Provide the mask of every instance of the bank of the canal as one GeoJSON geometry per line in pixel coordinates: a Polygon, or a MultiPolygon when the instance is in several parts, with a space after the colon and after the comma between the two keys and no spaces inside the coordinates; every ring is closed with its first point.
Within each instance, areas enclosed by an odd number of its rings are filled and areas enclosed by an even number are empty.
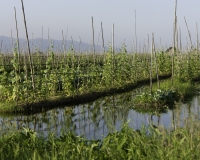
{"type": "MultiPolygon", "coordinates": [[[[130,91],[143,85],[148,85],[149,83],[149,79],[143,79],[145,80],[141,80],[136,83],[130,82],[131,83],[126,83],[120,87],[114,88],[113,87],[109,88],[97,91],[87,92],[79,94],[76,93],[75,95],[71,96],[59,96],[49,97],[44,100],[39,100],[39,98],[36,102],[26,103],[9,102],[1,103],[0,112],[1,113],[17,113],[32,114],[42,112],[44,112],[51,109],[63,106],[77,105],[80,104],[88,103],[96,100],[102,97],[118,94],[130,91]]],[[[159,76],[159,80],[167,79],[171,77],[171,73],[167,75],[159,76]]],[[[156,83],[156,78],[153,78],[152,81],[156,83]]]]}

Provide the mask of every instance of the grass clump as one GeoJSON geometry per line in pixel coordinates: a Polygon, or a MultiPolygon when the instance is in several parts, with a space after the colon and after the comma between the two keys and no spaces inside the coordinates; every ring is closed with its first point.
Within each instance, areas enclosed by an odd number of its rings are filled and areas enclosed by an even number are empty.
{"type": "Polygon", "coordinates": [[[140,94],[135,96],[134,101],[133,99],[135,109],[151,111],[152,110],[156,110],[165,111],[165,110],[174,108],[175,102],[180,101],[184,101],[189,100],[197,93],[197,89],[198,87],[192,82],[181,82],[177,80],[173,80],[173,85],[171,80],[165,80],[160,82],[160,89],[157,89],[157,85],[155,84],[153,84],[152,93],[151,92],[146,90],[140,94]]]}
{"type": "Polygon", "coordinates": [[[172,104],[173,105],[175,100],[177,99],[177,92],[173,90],[165,90],[157,89],[155,92],[151,93],[146,91],[139,95],[136,95],[135,99],[134,100],[135,104],[138,105],[152,106],[156,106],[157,107],[161,106],[168,105],[172,104]]]}
{"type": "Polygon", "coordinates": [[[200,142],[199,135],[200,134],[199,125],[195,125],[194,129],[188,128],[187,126],[183,128],[178,128],[174,131],[170,131],[163,128],[151,125],[147,128],[143,128],[139,131],[140,130],[135,131],[126,124],[121,131],[112,133],[108,135],[102,140],[86,140],[85,138],[69,133],[64,134],[57,138],[54,134],[50,134],[47,139],[42,137],[38,137],[34,131],[30,129],[24,129],[23,131],[14,133],[10,135],[1,135],[0,142],[0,156],[2,160],[7,159],[38,159],[36,160],[43,159],[41,160],[50,159],[199,159],[200,155],[199,151],[200,147],[199,142],[200,142]]]}
{"type": "MultiPolygon", "coordinates": [[[[179,100],[183,100],[181,101],[187,100],[191,98],[197,93],[197,89],[199,88],[194,82],[190,81],[184,82],[177,79],[173,79],[173,85],[171,80],[166,80],[161,82],[160,84],[160,88],[163,89],[171,89],[177,92],[179,96],[179,100]]],[[[154,85],[154,89],[155,91],[155,87],[154,85]]]]}
{"type": "Polygon", "coordinates": [[[0,112],[6,112],[4,111],[8,112],[12,112],[19,109],[20,111],[20,107],[17,107],[17,103],[13,101],[11,102],[0,102],[0,112]]]}

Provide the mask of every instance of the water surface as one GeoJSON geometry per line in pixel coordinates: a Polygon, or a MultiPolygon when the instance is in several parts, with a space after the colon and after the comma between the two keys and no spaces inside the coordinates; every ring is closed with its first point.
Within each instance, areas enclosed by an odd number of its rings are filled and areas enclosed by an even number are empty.
{"type": "Polygon", "coordinates": [[[190,102],[184,103],[177,103],[175,109],[169,110],[165,113],[142,113],[137,111],[133,109],[134,105],[133,101],[133,97],[140,92],[141,92],[141,88],[130,92],[112,96],[105,97],[97,100],[91,103],[81,105],[77,105],[69,107],[64,107],[51,110],[46,112],[27,116],[21,115],[0,115],[0,132],[6,133],[12,131],[20,130],[24,127],[30,128],[35,130],[38,134],[46,136],[50,133],[54,132],[58,136],[63,132],[72,131],[78,135],[82,135],[89,139],[101,139],[109,133],[120,129],[124,123],[129,122],[129,126],[135,129],[140,129],[142,125],[147,126],[151,123],[157,125],[161,125],[167,128],[173,129],[175,127],[184,125],[184,120],[190,116],[195,114],[197,118],[200,118],[200,111],[199,107],[200,101],[200,96],[195,96],[190,102]]]}

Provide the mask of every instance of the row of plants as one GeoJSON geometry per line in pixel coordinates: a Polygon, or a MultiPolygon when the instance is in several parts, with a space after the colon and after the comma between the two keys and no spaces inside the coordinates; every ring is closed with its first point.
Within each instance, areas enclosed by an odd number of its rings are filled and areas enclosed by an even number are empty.
{"type": "Polygon", "coordinates": [[[200,149],[199,143],[200,139],[199,140],[200,129],[199,122],[192,120],[193,121],[187,124],[182,128],[178,128],[170,131],[163,128],[151,125],[147,128],[143,127],[140,131],[129,128],[126,123],[120,131],[116,131],[107,135],[101,140],[87,140],[81,136],[77,136],[72,133],[63,133],[60,137],[56,137],[53,133],[49,134],[47,138],[42,137],[38,136],[33,130],[24,128],[24,131],[17,132],[10,134],[5,134],[1,135],[0,140],[0,156],[2,160],[7,159],[20,160],[27,159],[39,160],[52,159],[98,159],[145,159],[199,159],[200,155],[199,149],[200,149]]]}
{"type": "Polygon", "coordinates": [[[68,97],[95,91],[101,92],[108,89],[121,87],[128,83],[136,83],[141,80],[149,78],[149,54],[140,55],[128,54],[124,46],[122,48],[121,53],[112,53],[111,49],[103,55],[90,55],[82,54],[78,55],[70,51],[66,55],[56,54],[50,50],[48,55],[37,54],[32,60],[33,73],[31,74],[31,67],[26,55],[20,55],[20,62],[18,53],[16,49],[14,50],[14,54],[11,60],[7,61],[6,55],[1,54],[0,73],[0,100],[4,105],[9,106],[9,104],[13,104],[18,105],[37,102],[42,100],[51,99],[62,97],[68,97]]]}
{"type": "MultiPolygon", "coordinates": [[[[152,77],[155,78],[157,73],[160,77],[162,75],[170,75],[172,70],[171,61],[171,55],[162,51],[152,55],[147,53],[141,54],[133,54],[127,53],[126,46],[123,45],[120,53],[112,53],[112,48],[102,55],[95,54],[76,54],[71,50],[66,54],[56,54],[51,50],[46,54],[37,53],[33,55],[31,64],[28,60],[28,55],[20,55],[20,61],[19,58],[19,54],[15,48],[14,54],[11,58],[6,55],[1,54],[0,69],[0,103],[4,111],[5,107],[10,108],[10,110],[16,109],[16,106],[28,104],[45,100],[49,100],[67,97],[72,97],[78,95],[94,92],[103,92],[112,88],[120,88],[127,84],[137,83],[144,80],[148,80],[150,77],[150,71],[152,71],[152,77]],[[151,56],[153,60],[150,62],[151,56]],[[11,108],[7,106],[13,106],[11,108]]],[[[199,77],[199,64],[200,62],[197,57],[197,53],[181,54],[177,52],[175,55],[174,76],[180,81],[191,81],[194,79],[199,77]]]]}

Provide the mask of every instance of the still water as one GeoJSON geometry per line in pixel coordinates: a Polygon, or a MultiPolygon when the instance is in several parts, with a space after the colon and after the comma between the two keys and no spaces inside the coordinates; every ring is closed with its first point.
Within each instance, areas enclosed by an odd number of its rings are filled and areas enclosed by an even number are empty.
{"type": "Polygon", "coordinates": [[[24,127],[34,129],[37,133],[39,135],[47,136],[48,134],[53,132],[58,136],[63,132],[71,131],[77,134],[77,135],[81,135],[89,139],[101,139],[109,133],[120,129],[124,123],[129,122],[128,125],[135,129],[139,129],[143,126],[148,126],[150,123],[156,125],[160,125],[170,129],[171,128],[184,125],[184,119],[188,118],[189,116],[194,115],[199,119],[200,117],[200,96],[195,96],[191,101],[183,103],[177,103],[175,109],[166,111],[168,112],[158,114],[156,113],[142,113],[137,111],[133,109],[134,107],[133,99],[135,95],[142,91],[141,89],[137,89],[130,92],[112,96],[105,97],[97,100],[91,103],[79,105],[68,107],[64,107],[51,110],[46,112],[27,116],[25,115],[0,115],[0,132],[5,133],[20,130],[24,127]]]}

